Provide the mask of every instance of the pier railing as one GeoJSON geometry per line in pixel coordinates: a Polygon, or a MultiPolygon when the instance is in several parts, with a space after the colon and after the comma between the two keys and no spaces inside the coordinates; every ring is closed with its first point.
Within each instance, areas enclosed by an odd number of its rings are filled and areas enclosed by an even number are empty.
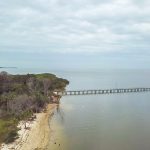
{"type": "Polygon", "coordinates": [[[149,92],[150,90],[150,88],[129,88],[125,89],[124,88],[120,89],[107,89],[101,90],[103,89],[95,90],[84,90],[68,91],[54,91],[54,94],[62,96],[73,95],[89,95],[104,94],[108,94],[123,93],[130,93],[135,92],[133,93],[138,92],[149,92]]]}

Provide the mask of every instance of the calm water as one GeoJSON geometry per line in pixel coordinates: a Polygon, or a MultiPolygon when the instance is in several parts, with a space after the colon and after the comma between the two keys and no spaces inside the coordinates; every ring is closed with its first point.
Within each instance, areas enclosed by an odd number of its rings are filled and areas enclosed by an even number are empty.
{"type": "MultiPolygon", "coordinates": [[[[150,150],[150,93],[129,93],[123,94],[101,95],[75,96],[66,96],[61,99],[61,103],[54,116],[52,122],[54,122],[59,126],[55,132],[55,136],[53,137],[52,142],[56,142],[60,144],[60,146],[56,146],[55,150],[59,149],[64,150],[150,150]]],[[[101,70],[103,71],[79,72],[54,72],[56,74],[69,80],[70,84],[67,88],[68,90],[97,89],[117,88],[140,87],[150,87],[150,71],[142,70],[133,70],[135,71],[127,70],[101,70]]],[[[52,71],[46,70],[32,70],[32,72],[50,72],[52,71]]],[[[22,73],[30,72],[31,74],[31,70],[27,70],[22,73]]]]}
{"type": "MultiPolygon", "coordinates": [[[[76,96],[67,96],[62,98],[61,101],[60,108],[55,113],[53,120],[61,125],[60,129],[63,134],[65,141],[62,142],[59,136],[54,139],[62,145],[57,149],[68,150],[143,150],[150,150],[150,93],[130,93],[126,94],[100,95],[76,96]]],[[[124,70],[120,71],[111,71],[89,72],[77,72],[57,73],[60,75],[70,80],[70,84],[67,88],[68,90],[85,89],[115,88],[140,87],[150,87],[150,71],[133,71],[124,70]]]]}

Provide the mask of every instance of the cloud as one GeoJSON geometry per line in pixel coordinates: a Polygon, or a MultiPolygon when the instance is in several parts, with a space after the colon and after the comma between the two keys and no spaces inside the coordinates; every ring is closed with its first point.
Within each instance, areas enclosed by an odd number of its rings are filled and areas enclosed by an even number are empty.
{"type": "Polygon", "coordinates": [[[63,53],[70,52],[70,53],[75,52],[79,53],[82,52],[92,53],[96,52],[101,53],[111,53],[115,52],[126,53],[139,53],[142,51],[148,52],[150,47],[149,43],[150,35],[150,22],[149,18],[150,14],[150,10],[149,6],[150,2],[147,0],[140,1],[136,0],[81,0],[31,0],[33,1],[28,0],[24,1],[16,0],[1,0],[0,5],[1,9],[0,10],[0,50],[11,51],[16,51],[39,52],[43,51],[48,52],[59,52],[63,53]]]}

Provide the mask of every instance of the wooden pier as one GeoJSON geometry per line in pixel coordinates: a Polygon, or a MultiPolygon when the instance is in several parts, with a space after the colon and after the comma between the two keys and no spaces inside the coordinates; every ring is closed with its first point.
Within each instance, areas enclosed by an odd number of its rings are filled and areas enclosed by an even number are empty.
{"type": "Polygon", "coordinates": [[[54,91],[54,94],[57,95],[61,96],[74,95],[89,95],[104,94],[109,94],[124,93],[131,93],[135,92],[133,93],[142,92],[149,92],[150,90],[150,88],[128,88],[126,89],[107,89],[101,90],[103,89],[97,90],[87,90],[71,91],[54,91]]]}

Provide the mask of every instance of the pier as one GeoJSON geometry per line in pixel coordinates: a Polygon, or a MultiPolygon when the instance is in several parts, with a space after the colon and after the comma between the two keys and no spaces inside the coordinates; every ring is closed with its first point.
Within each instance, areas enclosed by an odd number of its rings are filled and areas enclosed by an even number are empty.
{"type": "Polygon", "coordinates": [[[126,88],[128,89],[123,88],[121,89],[106,89],[102,90],[104,89],[94,90],[84,90],[68,91],[54,91],[54,94],[57,95],[61,96],[74,95],[89,95],[104,94],[110,94],[125,93],[131,93],[135,92],[133,93],[142,92],[149,92],[150,90],[150,88],[126,88]]]}

